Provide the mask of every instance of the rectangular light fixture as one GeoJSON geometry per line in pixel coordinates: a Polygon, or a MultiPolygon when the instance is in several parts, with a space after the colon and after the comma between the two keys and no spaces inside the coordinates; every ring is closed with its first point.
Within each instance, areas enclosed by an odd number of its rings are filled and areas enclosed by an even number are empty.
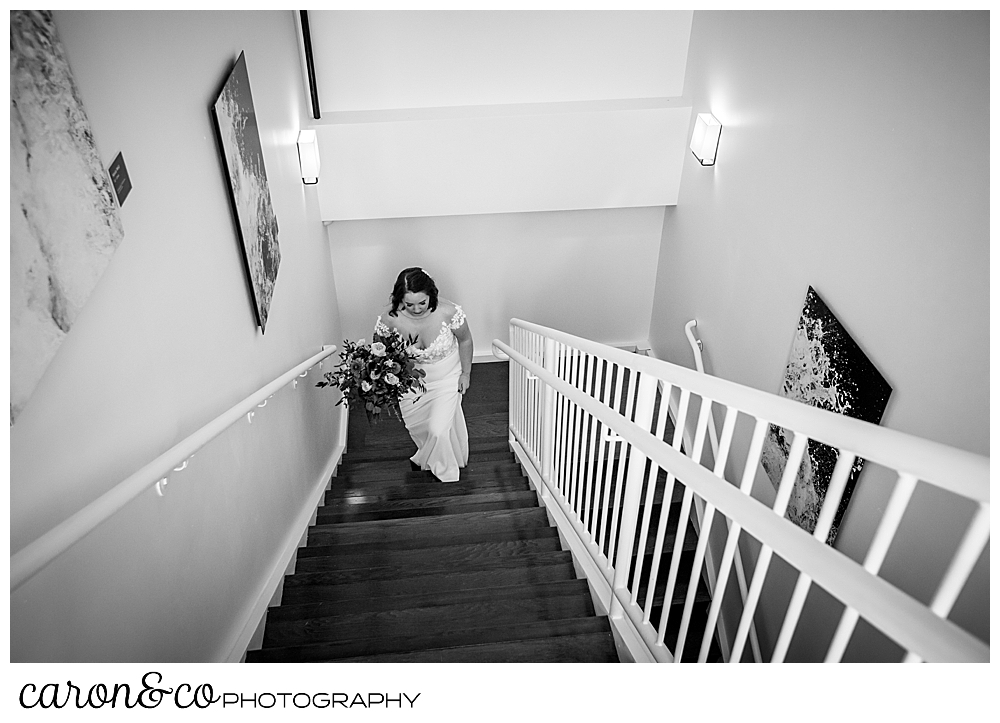
{"type": "Polygon", "coordinates": [[[690,147],[693,154],[703,166],[713,166],[715,163],[722,126],[720,122],[710,113],[698,113],[695,124],[690,147]]]}
{"type": "Polygon", "coordinates": [[[311,185],[318,183],[320,168],[320,159],[317,140],[316,130],[300,130],[297,142],[301,174],[304,184],[311,185]]]}

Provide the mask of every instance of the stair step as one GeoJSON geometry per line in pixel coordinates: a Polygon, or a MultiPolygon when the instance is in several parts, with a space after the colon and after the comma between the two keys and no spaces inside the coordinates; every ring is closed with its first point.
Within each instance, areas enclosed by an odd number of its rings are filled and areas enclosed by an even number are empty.
{"type": "MultiPolygon", "coordinates": [[[[383,468],[357,471],[345,470],[338,470],[338,474],[333,479],[342,481],[356,485],[377,485],[389,483],[398,483],[402,481],[425,482],[440,482],[429,471],[421,470],[413,470],[408,467],[404,469],[383,468]]],[[[494,477],[509,478],[523,477],[524,473],[520,466],[511,462],[504,462],[501,466],[491,469],[472,468],[468,467],[460,469],[460,481],[489,479],[494,477]]]]}
{"type": "MultiPolygon", "coordinates": [[[[393,595],[380,598],[360,599],[326,602],[289,603],[283,600],[280,606],[269,608],[267,614],[268,625],[274,621],[359,613],[370,613],[383,610],[402,610],[414,608],[430,608],[467,602],[478,602],[482,596],[482,588],[453,590],[445,599],[438,593],[424,592],[402,595],[393,595]]],[[[529,587],[503,588],[502,597],[507,600],[540,599],[565,595],[575,595],[589,598],[589,585],[586,580],[574,578],[539,582],[529,587]]]]}
{"type": "MultiPolygon", "coordinates": [[[[263,647],[279,647],[337,641],[341,642],[376,639],[391,640],[408,636],[439,635],[448,631],[459,631],[487,627],[517,627],[526,623],[589,616],[595,614],[590,597],[577,594],[536,598],[503,598],[503,588],[486,588],[479,591],[479,598],[473,601],[428,607],[345,613],[307,618],[268,621],[263,647]]],[[[475,637],[462,643],[478,642],[475,637]]]]}
{"type": "Polygon", "coordinates": [[[384,520],[423,516],[442,515],[464,512],[517,509],[537,506],[537,498],[534,492],[527,490],[514,492],[503,491],[454,496],[446,496],[353,504],[344,504],[328,505],[318,510],[316,524],[324,524],[369,520],[384,520]]]}
{"type": "Polygon", "coordinates": [[[502,587],[514,585],[531,585],[537,582],[573,579],[576,574],[570,558],[564,561],[532,566],[465,571],[420,575],[389,580],[363,580],[346,584],[286,586],[282,594],[282,601],[292,604],[308,602],[330,602],[351,599],[436,592],[446,596],[455,590],[479,588],[502,587]]]}
{"type": "MultiPolygon", "coordinates": [[[[709,603],[696,603],[693,608],[683,652],[681,656],[681,662],[692,662],[698,659],[700,648],[708,613],[709,603]]],[[[664,637],[665,646],[670,650],[675,652],[679,634],[679,630],[683,615],[683,606],[676,603],[671,609],[664,637]]],[[[713,635],[707,658],[707,662],[721,662],[721,653],[716,636],[713,635]]],[[[662,611],[662,606],[654,606],[650,619],[659,622],[662,611]]]]}
{"type": "Polygon", "coordinates": [[[524,640],[445,648],[437,648],[413,652],[343,658],[337,662],[417,663],[447,662],[454,663],[466,662],[522,663],[618,662],[612,634],[609,630],[605,632],[550,637],[533,640],[524,640]]]}
{"type": "Polygon", "coordinates": [[[418,572],[431,569],[452,567],[497,559],[512,558],[543,552],[554,552],[560,549],[557,535],[543,538],[526,540],[507,540],[404,550],[368,549],[352,554],[337,554],[325,556],[299,556],[296,561],[295,573],[358,569],[397,568],[402,573],[406,571],[418,572]]]}
{"type": "Polygon", "coordinates": [[[312,545],[355,544],[359,543],[382,544],[398,540],[419,541],[424,546],[437,546],[452,541],[470,542],[476,539],[466,539],[466,534],[474,535],[485,532],[513,533],[527,527],[549,526],[544,509],[536,508],[451,514],[431,519],[425,518],[407,518],[395,520],[350,522],[327,525],[315,525],[309,529],[308,543],[312,545]]]}
{"type": "MultiPolygon", "coordinates": [[[[607,622],[592,616],[519,622],[515,625],[450,629],[429,633],[423,631],[389,637],[368,638],[356,640],[340,640],[293,646],[267,647],[247,654],[247,662],[314,662],[335,661],[343,658],[390,654],[409,653],[423,650],[528,640],[561,636],[604,632],[607,622]]],[[[480,623],[490,619],[483,618],[480,623]]]]}
{"type": "Polygon", "coordinates": [[[374,549],[387,552],[417,550],[444,546],[453,544],[458,545],[485,543],[494,543],[546,539],[558,539],[558,531],[553,527],[539,525],[531,527],[522,527],[515,530],[505,529],[491,529],[462,532],[461,538],[453,538],[446,533],[425,539],[405,536],[382,540],[376,548],[369,541],[347,542],[325,541],[319,538],[310,539],[309,545],[299,548],[297,553],[298,559],[316,556],[357,555],[367,553],[374,549]]]}
{"type": "MultiPolygon", "coordinates": [[[[375,446],[369,445],[358,451],[348,451],[343,455],[342,464],[348,465],[367,464],[378,462],[396,462],[401,460],[405,461],[415,453],[416,448],[411,442],[409,445],[387,444],[375,446]]],[[[497,454],[512,455],[507,439],[481,438],[469,441],[470,453],[470,458],[479,458],[497,454]]]]}
{"type": "MultiPolygon", "coordinates": [[[[666,591],[667,575],[663,574],[658,579],[653,591],[653,598],[652,609],[655,614],[651,619],[657,619],[662,609],[666,591]]],[[[688,588],[688,575],[683,575],[675,584],[671,605],[678,606],[684,604],[688,588]]],[[[699,580],[694,599],[695,604],[710,602],[711,598],[703,581],[699,580]]],[[[642,607],[646,607],[647,584],[642,584],[639,588],[637,600],[642,607]]]]}
{"type": "MultiPolygon", "coordinates": [[[[350,474],[375,470],[388,470],[405,472],[410,470],[410,457],[414,454],[412,452],[408,455],[396,457],[385,457],[355,458],[345,455],[338,470],[350,474]]],[[[492,462],[506,462],[515,463],[514,453],[507,449],[493,449],[476,452],[469,452],[469,464],[492,462]]]]}
{"type": "Polygon", "coordinates": [[[342,570],[324,570],[307,572],[296,570],[295,574],[286,576],[283,590],[289,590],[295,587],[323,585],[343,585],[367,581],[382,580],[387,581],[394,580],[401,581],[411,577],[442,575],[464,572],[519,568],[531,568],[559,564],[565,562],[572,562],[572,555],[569,551],[553,550],[515,556],[476,558],[463,561],[452,559],[441,563],[441,558],[412,568],[400,570],[398,566],[358,567],[342,570]]]}
{"type": "Polygon", "coordinates": [[[346,485],[342,486],[335,479],[332,487],[324,494],[324,506],[334,506],[342,504],[351,504],[399,501],[470,494],[528,491],[530,487],[526,477],[506,477],[490,479],[464,480],[447,483],[426,480],[401,482],[395,484],[367,485],[363,487],[346,485]]]}
{"type": "MultiPolygon", "coordinates": [[[[396,465],[380,465],[358,469],[347,467],[339,468],[335,479],[342,479],[357,483],[377,482],[389,480],[411,479],[434,480],[430,472],[425,470],[412,470],[407,462],[396,465]]],[[[497,475],[506,477],[515,476],[523,476],[523,471],[519,465],[509,459],[501,460],[488,460],[478,461],[470,459],[468,465],[460,470],[460,478],[463,479],[497,475]]]]}

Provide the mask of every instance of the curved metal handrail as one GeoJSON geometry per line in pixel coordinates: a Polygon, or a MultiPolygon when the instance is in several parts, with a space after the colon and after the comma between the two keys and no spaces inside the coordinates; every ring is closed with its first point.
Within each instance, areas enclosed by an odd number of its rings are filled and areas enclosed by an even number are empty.
{"type": "Polygon", "coordinates": [[[704,373],[704,366],[701,352],[703,351],[704,346],[702,341],[693,335],[692,328],[697,327],[697,320],[692,319],[685,326],[685,333],[693,352],[697,371],[704,373]]]}
{"type": "Polygon", "coordinates": [[[183,464],[202,447],[234,423],[252,411],[274,393],[335,352],[337,345],[324,345],[322,351],[310,357],[214,419],[159,456],[89,504],[14,554],[10,558],[10,588],[12,592],[147,489],[154,486],[160,493],[160,486],[169,473],[183,464]]]}

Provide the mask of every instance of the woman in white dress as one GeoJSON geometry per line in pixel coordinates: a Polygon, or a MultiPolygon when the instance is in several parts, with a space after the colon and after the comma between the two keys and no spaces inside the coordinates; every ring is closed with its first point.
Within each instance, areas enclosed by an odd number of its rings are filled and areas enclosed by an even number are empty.
{"type": "Polygon", "coordinates": [[[398,276],[391,295],[391,308],[386,318],[379,316],[375,330],[384,333],[393,328],[410,341],[409,351],[415,356],[417,366],[425,371],[424,382],[426,391],[418,395],[409,392],[399,403],[405,425],[418,449],[410,459],[413,467],[429,471],[438,479],[445,482],[459,481],[459,469],[466,466],[468,459],[468,434],[461,403],[462,396],[470,386],[473,341],[464,312],[460,306],[439,297],[435,282],[419,266],[403,269],[398,276]]]}

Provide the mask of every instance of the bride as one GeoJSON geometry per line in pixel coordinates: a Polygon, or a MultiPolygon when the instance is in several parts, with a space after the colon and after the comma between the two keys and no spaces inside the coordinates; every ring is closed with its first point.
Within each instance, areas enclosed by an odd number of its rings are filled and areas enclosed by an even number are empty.
{"type": "Polygon", "coordinates": [[[432,278],[419,267],[409,267],[398,274],[391,296],[391,308],[386,319],[379,315],[375,330],[383,334],[394,328],[410,343],[409,352],[413,354],[418,367],[424,370],[426,391],[420,394],[408,393],[399,403],[405,425],[418,449],[410,459],[414,468],[428,470],[439,480],[447,482],[459,481],[459,469],[466,466],[468,459],[468,433],[460,400],[470,386],[473,339],[461,307],[438,296],[438,290],[432,278]]]}

